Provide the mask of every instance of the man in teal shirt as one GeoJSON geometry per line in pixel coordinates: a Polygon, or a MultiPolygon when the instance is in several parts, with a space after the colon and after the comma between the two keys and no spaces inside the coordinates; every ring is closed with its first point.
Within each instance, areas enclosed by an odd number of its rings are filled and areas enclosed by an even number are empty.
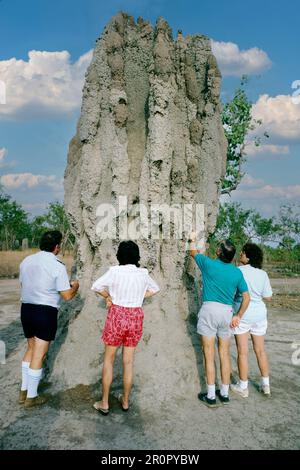
{"type": "Polygon", "coordinates": [[[237,326],[243,314],[246,310],[249,304],[250,299],[247,285],[240,270],[232,264],[233,259],[236,251],[235,247],[230,240],[221,241],[216,253],[218,259],[212,259],[199,252],[195,246],[196,234],[192,233],[190,239],[190,255],[193,256],[202,273],[202,281],[203,285],[202,298],[203,303],[199,312],[198,319],[197,332],[201,335],[203,352],[205,359],[205,367],[207,386],[207,393],[199,393],[198,398],[208,406],[213,407],[217,406],[216,400],[215,379],[214,349],[216,335],[218,338],[218,348],[220,361],[221,379],[222,381],[221,390],[217,392],[220,401],[224,404],[229,403],[230,361],[230,348],[231,328],[237,326]],[[242,296],[242,302],[239,310],[236,316],[232,318],[232,307],[235,295],[238,291],[242,296]]]}

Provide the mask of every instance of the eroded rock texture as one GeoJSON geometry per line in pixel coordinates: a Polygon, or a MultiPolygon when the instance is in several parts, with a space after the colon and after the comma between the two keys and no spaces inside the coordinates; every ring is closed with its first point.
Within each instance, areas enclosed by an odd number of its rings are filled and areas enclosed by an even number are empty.
{"type": "MultiPolygon", "coordinates": [[[[220,183],[225,170],[226,143],[221,122],[219,100],[221,77],[208,37],[200,35],[184,37],[180,31],[174,41],[171,29],[164,19],[158,18],[155,28],[141,18],[136,21],[123,12],[112,19],[96,43],[92,62],[87,71],[83,93],[82,108],[76,135],[70,144],[65,180],[65,205],[78,241],[77,272],[81,282],[82,311],[69,324],[68,333],[55,361],[52,379],[64,386],[95,382],[100,374],[101,352],[100,333],[104,324],[106,309],[90,290],[91,282],[113,264],[117,263],[115,256],[118,240],[102,240],[96,232],[96,210],[100,203],[116,203],[118,195],[128,196],[128,214],[142,203],[148,206],[154,203],[179,204],[205,203],[208,231],[213,229],[217,215],[220,183]]],[[[199,385],[193,335],[194,325],[190,321],[197,312],[199,292],[195,292],[196,271],[185,250],[186,245],[184,240],[148,240],[138,241],[141,250],[142,262],[161,286],[161,293],[146,304],[144,335],[136,356],[135,394],[137,399],[153,404],[155,394],[161,400],[167,397],[197,392],[199,385]]]]}

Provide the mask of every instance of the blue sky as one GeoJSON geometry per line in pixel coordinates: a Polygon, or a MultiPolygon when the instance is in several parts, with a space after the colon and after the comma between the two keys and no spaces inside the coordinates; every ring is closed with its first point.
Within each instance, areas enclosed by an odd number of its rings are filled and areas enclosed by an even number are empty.
{"type": "Polygon", "coordinates": [[[254,105],[255,116],[263,118],[265,128],[271,135],[258,152],[249,144],[248,161],[244,168],[246,175],[240,187],[232,197],[247,206],[258,208],[266,215],[276,213],[279,205],[286,202],[300,203],[300,103],[293,103],[291,83],[300,79],[299,58],[300,33],[299,28],[300,3],[295,0],[280,2],[252,0],[251,4],[235,0],[222,1],[166,0],[112,0],[108,2],[92,0],[0,0],[0,80],[6,84],[6,104],[0,104],[0,180],[5,190],[25,206],[33,214],[41,213],[48,202],[63,198],[62,181],[69,141],[74,134],[79,113],[82,82],[96,40],[111,17],[122,9],[135,17],[142,16],[154,23],[158,15],[166,18],[175,33],[180,28],[184,34],[203,33],[213,39],[215,52],[223,75],[222,98],[226,100],[231,97],[242,73],[249,74],[248,94],[254,105]]]}

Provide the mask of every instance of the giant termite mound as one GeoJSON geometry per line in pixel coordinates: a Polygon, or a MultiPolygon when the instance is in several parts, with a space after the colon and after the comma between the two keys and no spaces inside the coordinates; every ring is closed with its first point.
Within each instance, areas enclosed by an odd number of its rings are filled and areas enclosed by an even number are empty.
{"type": "MultiPolygon", "coordinates": [[[[126,196],[128,207],[122,214],[117,213],[116,222],[123,216],[133,219],[142,204],[148,208],[154,204],[180,205],[191,204],[205,204],[206,232],[213,230],[218,209],[220,183],[224,175],[226,159],[226,144],[221,119],[220,92],[221,76],[208,38],[202,35],[184,36],[179,31],[175,40],[168,24],[162,17],[157,20],[155,27],[140,18],[136,21],[126,13],[118,13],[109,23],[96,43],[92,61],[87,71],[84,85],[81,111],[76,134],[70,143],[65,179],[65,206],[71,222],[78,245],[76,267],[81,284],[80,293],[82,306],[66,325],[67,332],[56,357],[51,378],[58,386],[71,387],[77,384],[93,383],[99,378],[103,347],[99,339],[106,315],[105,305],[90,291],[91,283],[111,265],[117,263],[115,256],[119,236],[104,239],[97,229],[97,208],[104,203],[117,207],[119,196],[126,196]]],[[[159,400],[197,391],[199,386],[196,360],[190,323],[198,308],[197,273],[188,257],[185,239],[166,238],[158,240],[150,236],[138,241],[141,252],[141,264],[147,268],[162,288],[160,294],[145,304],[144,334],[136,356],[135,394],[137,399],[152,403],[155,395],[159,400]]],[[[63,314],[68,317],[68,309],[63,314]]]]}

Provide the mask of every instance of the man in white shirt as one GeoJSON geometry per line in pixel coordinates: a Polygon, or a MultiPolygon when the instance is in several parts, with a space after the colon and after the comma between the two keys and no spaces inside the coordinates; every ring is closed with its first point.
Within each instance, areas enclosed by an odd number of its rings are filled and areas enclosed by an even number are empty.
{"type": "Polygon", "coordinates": [[[25,258],[20,265],[21,303],[21,318],[24,334],[28,342],[26,351],[22,363],[22,384],[18,403],[24,403],[26,408],[45,403],[46,398],[37,394],[38,385],[42,376],[42,366],[51,341],[55,339],[57,327],[57,316],[61,298],[67,301],[72,299],[77,293],[79,286],[78,281],[69,282],[65,265],[56,257],[60,251],[60,246],[62,239],[62,234],[58,231],[48,231],[41,237],[40,246],[41,251],[25,258]]]}

